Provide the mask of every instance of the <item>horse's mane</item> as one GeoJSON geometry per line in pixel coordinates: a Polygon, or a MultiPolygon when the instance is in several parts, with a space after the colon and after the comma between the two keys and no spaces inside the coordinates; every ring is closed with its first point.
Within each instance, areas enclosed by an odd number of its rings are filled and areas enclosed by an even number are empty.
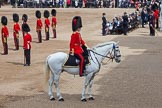
{"type": "Polygon", "coordinates": [[[98,44],[91,48],[95,49],[94,48],[102,47],[106,45],[115,44],[115,42],[113,41],[109,41],[111,42],[106,42],[98,44]]]}

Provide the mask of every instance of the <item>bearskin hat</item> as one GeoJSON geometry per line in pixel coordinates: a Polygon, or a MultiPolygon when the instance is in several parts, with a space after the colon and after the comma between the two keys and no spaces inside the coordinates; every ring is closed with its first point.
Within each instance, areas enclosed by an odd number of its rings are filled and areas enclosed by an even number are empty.
{"type": "Polygon", "coordinates": [[[56,16],[56,11],[57,10],[53,9],[52,8],[51,13],[52,16],[56,16]]]}
{"type": "Polygon", "coordinates": [[[13,21],[15,22],[19,22],[19,15],[15,13],[13,15],[13,21]]]}
{"type": "Polygon", "coordinates": [[[79,28],[83,27],[82,26],[82,21],[80,16],[75,16],[72,21],[72,30],[75,31],[79,28]]]}
{"type": "Polygon", "coordinates": [[[25,14],[23,14],[22,19],[24,22],[27,22],[28,18],[29,17],[25,14]]]}
{"type": "Polygon", "coordinates": [[[35,14],[37,18],[41,18],[41,13],[38,9],[35,13],[35,14]]]}
{"type": "Polygon", "coordinates": [[[49,12],[50,11],[46,10],[44,12],[44,17],[47,18],[49,17],[49,12]]]}
{"type": "Polygon", "coordinates": [[[6,16],[2,16],[1,19],[2,26],[3,25],[7,25],[7,17],[6,16]]]}
{"type": "Polygon", "coordinates": [[[30,32],[30,26],[29,28],[28,24],[22,24],[22,30],[25,32],[30,32]]]}

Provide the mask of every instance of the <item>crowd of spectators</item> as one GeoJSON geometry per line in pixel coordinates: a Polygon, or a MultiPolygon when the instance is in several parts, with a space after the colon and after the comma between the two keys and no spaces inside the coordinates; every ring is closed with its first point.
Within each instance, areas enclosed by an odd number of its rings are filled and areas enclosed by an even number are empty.
{"type": "Polygon", "coordinates": [[[127,32],[128,32],[133,30],[137,28],[138,28],[139,24],[140,24],[138,15],[140,14],[137,12],[132,13],[128,15],[125,11],[123,15],[123,16],[114,17],[112,20],[113,21],[107,21],[105,29],[105,33],[102,35],[115,34],[120,34],[124,33],[126,36],[127,32]]]}
{"type": "MultiPolygon", "coordinates": [[[[138,6],[143,7],[150,4],[152,0],[0,0],[0,4],[3,3],[10,3],[13,7],[17,7],[32,8],[40,8],[38,7],[43,8],[43,7],[45,8],[49,7],[60,8],[66,8],[71,7],[80,8],[84,7],[85,8],[129,8],[140,7],[138,6]]],[[[156,0],[157,2],[160,0],[156,0]]]]}
{"type": "MultiPolygon", "coordinates": [[[[127,21],[124,21],[125,19],[125,15],[119,16],[112,19],[112,21],[107,21],[106,18],[102,19],[103,20],[102,27],[102,33],[103,35],[112,34],[120,34],[124,33],[125,35],[125,29],[127,33],[128,32],[131,31],[139,27],[140,25],[143,29],[147,23],[148,24],[149,24],[150,31],[151,31],[150,35],[155,35],[155,33],[151,33],[156,31],[154,30],[159,28],[159,19],[160,13],[159,6],[159,2],[150,2],[150,4],[146,4],[140,11],[137,7],[135,12],[128,15],[126,15],[127,17],[127,21]]],[[[102,16],[105,17],[105,16],[106,15],[102,16]]]]}

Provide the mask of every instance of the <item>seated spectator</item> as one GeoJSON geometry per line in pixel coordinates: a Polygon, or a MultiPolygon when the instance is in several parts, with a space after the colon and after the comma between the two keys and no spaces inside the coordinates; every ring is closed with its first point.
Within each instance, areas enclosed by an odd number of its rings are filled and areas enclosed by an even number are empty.
{"type": "Polygon", "coordinates": [[[121,17],[119,17],[119,25],[117,25],[117,29],[116,29],[118,34],[122,34],[123,32],[123,21],[121,17]]]}
{"type": "Polygon", "coordinates": [[[117,25],[117,23],[114,17],[113,19],[113,23],[112,21],[113,29],[116,29],[117,25]]]}

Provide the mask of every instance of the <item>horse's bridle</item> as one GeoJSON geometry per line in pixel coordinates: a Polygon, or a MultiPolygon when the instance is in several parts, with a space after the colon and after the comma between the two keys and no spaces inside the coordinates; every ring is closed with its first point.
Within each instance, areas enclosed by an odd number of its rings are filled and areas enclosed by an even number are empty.
{"type": "MultiPolygon", "coordinates": [[[[111,51],[110,50],[106,56],[98,53],[90,49],[89,51],[93,52],[93,53],[106,58],[109,58],[108,62],[110,60],[112,60],[113,61],[115,57],[116,56],[112,56],[113,50],[115,50],[114,46],[111,51]],[[111,56],[108,56],[109,55],[111,56]]],[[[98,62],[98,59],[96,57],[95,55],[95,57],[97,60],[98,62]]],[[[115,52],[114,51],[114,53],[115,53],[115,52]]]]}

